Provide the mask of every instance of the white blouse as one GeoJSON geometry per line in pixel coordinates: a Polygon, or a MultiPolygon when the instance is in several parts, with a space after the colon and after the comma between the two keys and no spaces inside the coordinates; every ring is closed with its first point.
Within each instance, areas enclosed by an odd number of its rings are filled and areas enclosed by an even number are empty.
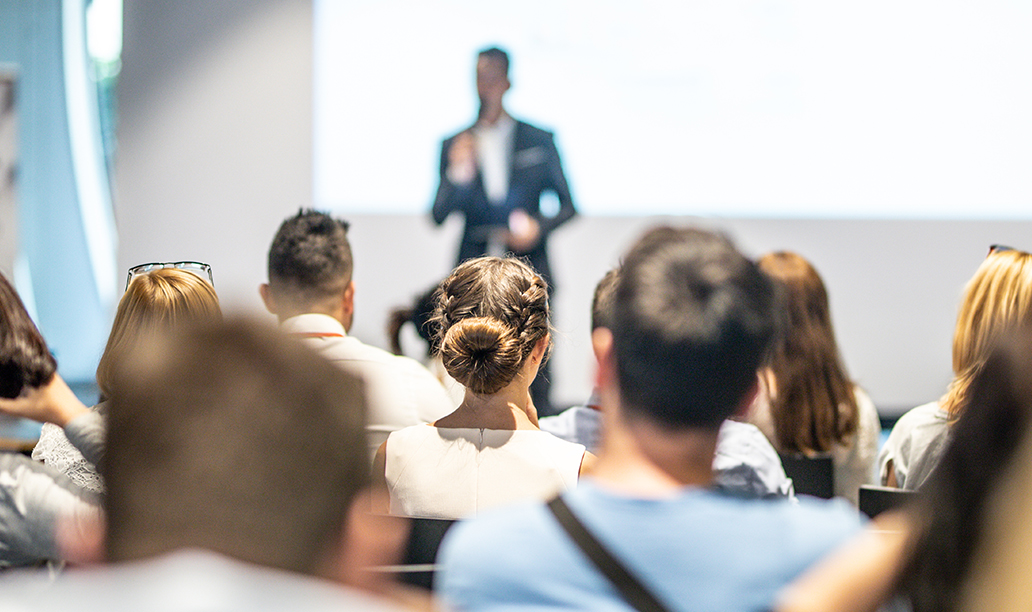
{"type": "Polygon", "coordinates": [[[473,516],[483,510],[529,499],[547,499],[576,485],[585,447],[537,430],[500,430],[465,428],[439,428],[428,425],[417,425],[391,433],[387,439],[385,475],[390,495],[390,514],[406,516],[455,519],[473,516]]]}

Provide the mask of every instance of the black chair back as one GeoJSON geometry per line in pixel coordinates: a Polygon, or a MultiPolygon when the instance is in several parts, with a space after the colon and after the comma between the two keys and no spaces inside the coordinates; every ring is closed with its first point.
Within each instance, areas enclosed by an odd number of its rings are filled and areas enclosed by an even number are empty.
{"type": "Polygon", "coordinates": [[[448,519],[412,518],[411,529],[403,564],[418,571],[404,571],[399,574],[399,580],[404,583],[430,590],[432,586],[437,553],[442,540],[445,534],[456,521],[448,519]]]}
{"type": "Polygon", "coordinates": [[[827,499],[831,499],[834,495],[834,467],[831,454],[822,454],[811,456],[800,454],[779,454],[786,474],[792,480],[796,494],[807,495],[827,499]]]}
{"type": "Polygon", "coordinates": [[[858,502],[859,510],[869,518],[873,518],[885,511],[895,509],[900,507],[912,499],[916,492],[897,488],[868,485],[860,485],[858,502]]]}

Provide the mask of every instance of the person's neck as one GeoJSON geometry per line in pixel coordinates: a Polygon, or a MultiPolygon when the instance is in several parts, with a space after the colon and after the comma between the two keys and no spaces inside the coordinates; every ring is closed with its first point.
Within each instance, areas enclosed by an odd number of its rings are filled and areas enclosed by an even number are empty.
{"type": "Polygon", "coordinates": [[[592,471],[592,477],[605,487],[622,493],[640,497],[662,497],[687,486],[709,487],[713,481],[712,466],[718,434],[718,430],[694,429],[672,430],[644,418],[624,419],[607,409],[603,411],[605,422],[605,432],[597,463],[592,471]]]}
{"type": "Polygon", "coordinates": [[[478,118],[478,124],[487,127],[492,127],[497,125],[502,118],[507,116],[507,113],[502,105],[492,106],[494,105],[481,106],[478,118]]]}
{"type": "Polygon", "coordinates": [[[463,401],[453,413],[435,422],[434,426],[446,428],[471,428],[504,430],[537,429],[537,413],[529,394],[529,385],[519,374],[511,383],[494,394],[477,394],[467,389],[463,401]]]}
{"type": "Polygon", "coordinates": [[[278,315],[278,319],[281,324],[287,320],[301,315],[312,314],[316,314],[328,316],[334,319],[347,329],[350,325],[350,321],[345,320],[343,309],[321,308],[317,306],[310,306],[308,307],[301,307],[294,309],[283,310],[278,315]]]}

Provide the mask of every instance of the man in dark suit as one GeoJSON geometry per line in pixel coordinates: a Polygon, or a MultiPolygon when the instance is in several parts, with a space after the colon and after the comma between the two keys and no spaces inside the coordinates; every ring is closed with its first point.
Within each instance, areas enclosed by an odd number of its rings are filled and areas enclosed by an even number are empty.
{"type": "MultiPolygon", "coordinates": [[[[547,252],[547,239],[551,232],[574,216],[576,212],[552,133],[514,119],[504,110],[503,97],[511,85],[508,78],[509,59],[506,51],[493,47],[479,52],[476,70],[476,81],[480,108],[477,120],[471,127],[443,142],[440,167],[440,183],[432,209],[433,220],[439,225],[454,211],[464,214],[465,226],[456,263],[485,254],[502,255],[509,253],[526,258],[547,283],[551,292],[555,286],[547,252]],[[549,217],[541,211],[541,194],[551,191],[559,201],[559,210],[549,217]]],[[[530,390],[536,407],[542,416],[555,413],[549,400],[550,370],[547,363],[530,390]]]]}
{"type": "Polygon", "coordinates": [[[551,133],[512,118],[503,108],[503,97],[510,87],[508,76],[509,60],[505,50],[490,48],[479,53],[476,74],[480,110],[476,124],[443,142],[440,169],[440,183],[432,209],[434,221],[439,225],[453,212],[461,212],[465,218],[465,227],[456,262],[483,255],[511,253],[526,258],[548,283],[551,289],[554,285],[547,253],[547,238],[552,231],[575,215],[576,211],[551,133]],[[552,191],[559,200],[559,211],[552,216],[545,216],[540,207],[541,194],[552,191]]]}

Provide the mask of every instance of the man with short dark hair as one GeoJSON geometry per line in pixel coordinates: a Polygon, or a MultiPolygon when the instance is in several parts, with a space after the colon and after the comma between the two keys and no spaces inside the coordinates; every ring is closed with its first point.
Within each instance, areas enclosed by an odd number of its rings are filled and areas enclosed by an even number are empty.
{"type": "Polygon", "coordinates": [[[281,224],[269,250],[268,261],[269,282],[261,285],[260,292],[266,308],[278,318],[284,330],[301,338],[325,357],[360,377],[364,384],[368,414],[368,450],[370,459],[391,432],[412,425],[431,422],[452,412],[456,407],[440,382],[418,362],[363,343],[348,333],[353,321],[355,288],[352,278],[353,258],[347,235],[348,223],[320,211],[302,210],[281,224]]]}
{"type": "MultiPolygon", "coordinates": [[[[775,496],[790,497],[794,495],[792,482],[785,473],[780,457],[763,433],[754,425],[736,419],[741,416],[737,414],[720,424],[713,466],[715,486],[739,495],[759,497],[775,496]]],[[[574,406],[557,415],[541,418],[538,425],[541,429],[568,441],[582,444],[592,453],[598,451],[602,428],[601,403],[597,387],[585,406],[574,406]]],[[[605,274],[597,285],[593,296],[591,314],[592,348],[598,360],[605,346],[601,342],[603,334],[593,334],[598,328],[611,329],[616,289],[620,276],[620,268],[614,268],[605,274]]]]}
{"type": "Polygon", "coordinates": [[[599,460],[588,479],[560,498],[570,515],[559,506],[526,505],[483,516],[454,528],[442,547],[440,587],[446,603],[462,610],[520,609],[634,609],[561,526],[558,518],[572,516],[656,599],[671,610],[758,610],[770,608],[779,589],[860,528],[856,510],[842,502],[747,498],[714,489],[713,461],[721,422],[749,405],[757,390],[755,373],[774,330],[776,300],[773,283],[723,236],[699,230],[662,227],[646,233],[625,256],[616,288],[611,326],[593,332],[600,349],[597,382],[603,408],[604,428],[599,460]]]}
{"type": "Polygon", "coordinates": [[[390,607],[378,599],[342,586],[375,587],[365,571],[365,563],[393,558],[391,542],[368,537],[370,530],[383,530],[382,518],[369,516],[369,478],[361,384],[294,339],[252,324],[231,322],[152,336],[117,366],[113,394],[106,413],[108,426],[104,476],[107,487],[104,565],[85,571],[68,572],[47,589],[28,577],[0,585],[0,608],[6,610],[29,604],[44,609],[118,610],[283,610],[385,610],[390,607]]]}

